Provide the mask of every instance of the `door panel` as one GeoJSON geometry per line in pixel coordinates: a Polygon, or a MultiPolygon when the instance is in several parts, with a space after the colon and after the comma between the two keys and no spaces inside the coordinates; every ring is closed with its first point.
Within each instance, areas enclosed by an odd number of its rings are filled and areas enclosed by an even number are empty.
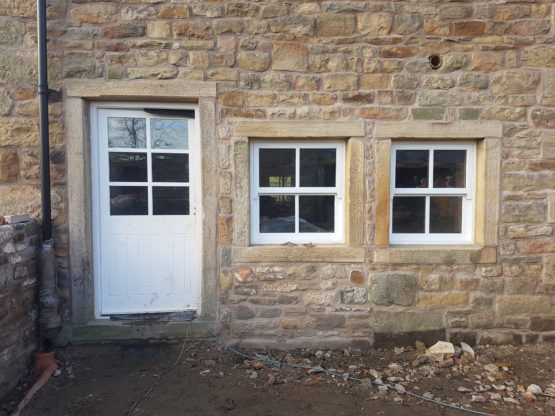
{"type": "Polygon", "coordinates": [[[197,210],[199,174],[195,119],[154,116],[141,110],[101,108],[93,105],[93,170],[95,238],[98,242],[95,255],[100,314],[167,312],[198,308],[200,295],[199,233],[197,210]]]}

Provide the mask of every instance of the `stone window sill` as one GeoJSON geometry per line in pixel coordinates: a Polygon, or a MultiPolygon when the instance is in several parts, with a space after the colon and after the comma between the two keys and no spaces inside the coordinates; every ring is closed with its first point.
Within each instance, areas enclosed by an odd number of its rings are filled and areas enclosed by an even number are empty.
{"type": "Polygon", "coordinates": [[[363,263],[365,260],[365,252],[364,248],[358,247],[352,247],[341,245],[318,245],[313,247],[297,246],[263,245],[265,246],[233,247],[232,251],[233,261],[237,263],[264,263],[287,262],[315,262],[338,263],[363,263]]]}
{"type": "Polygon", "coordinates": [[[485,247],[474,245],[392,245],[387,247],[376,247],[374,251],[373,261],[376,263],[413,264],[475,264],[492,263],[496,262],[497,252],[495,247],[485,247]]]}

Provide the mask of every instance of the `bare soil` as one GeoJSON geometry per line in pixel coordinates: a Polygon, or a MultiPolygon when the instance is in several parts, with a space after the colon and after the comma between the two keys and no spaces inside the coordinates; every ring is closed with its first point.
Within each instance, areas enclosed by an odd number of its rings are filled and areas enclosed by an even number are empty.
{"type": "MultiPolygon", "coordinates": [[[[187,340],[181,343],[131,343],[71,346],[56,351],[62,374],[52,378],[35,396],[24,412],[23,416],[109,416],[126,415],[141,416],[210,415],[243,416],[293,416],[297,415],[344,416],[364,415],[410,416],[468,415],[472,413],[448,408],[391,391],[380,395],[377,387],[331,375],[290,367],[278,367],[247,360],[234,354],[212,341],[187,340]]],[[[472,371],[464,374],[455,368],[438,368],[434,366],[411,367],[411,363],[419,354],[409,347],[403,352],[388,350],[348,350],[333,351],[297,350],[288,352],[278,351],[242,351],[255,356],[259,354],[280,361],[309,366],[319,366],[359,378],[371,377],[371,369],[384,373],[384,383],[391,371],[387,366],[395,362],[403,368],[397,372],[408,390],[420,394],[428,393],[441,400],[468,406],[472,409],[500,416],[555,415],[555,400],[540,395],[534,403],[521,400],[516,390],[519,385],[537,384],[544,390],[555,381],[555,344],[486,347],[477,350],[478,357],[472,371]],[[471,403],[471,394],[458,392],[456,387],[469,387],[489,383],[481,362],[500,362],[508,371],[500,369],[500,383],[514,386],[518,404],[498,402],[471,403]]],[[[0,408],[0,416],[11,412],[35,380],[29,376],[0,408]]]]}

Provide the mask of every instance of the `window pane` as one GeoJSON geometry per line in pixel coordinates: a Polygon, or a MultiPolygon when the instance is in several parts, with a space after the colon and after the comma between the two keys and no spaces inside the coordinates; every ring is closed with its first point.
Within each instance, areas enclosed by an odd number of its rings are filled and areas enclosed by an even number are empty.
{"type": "Polygon", "coordinates": [[[260,233],[291,233],[295,232],[295,197],[286,195],[275,195],[271,196],[260,196],[260,233]]]}
{"type": "Polygon", "coordinates": [[[335,187],[336,171],[336,149],[300,149],[300,186],[307,187],[335,187]]]}
{"type": "Polygon", "coordinates": [[[397,150],[396,153],[395,180],[395,187],[400,188],[428,188],[428,174],[429,152],[428,150],[397,150]]]}
{"type": "Polygon", "coordinates": [[[134,148],[146,148],[146,120],[142,118],[114,117],[108,117],[108,147],[134,148]]]}
{"type": "Polygon", "coordinates": [[[393,197],[392,222],[392,229],[393,233],[425,233],[425,209],[426,197],[393,197]]]}
{"type": "Polygon", "coordinates": [[[295,187],[295,149],[259,149],[259,187],[295,187]]]}
{"type": "Polygon", "coordinates": [[[189,215],[189,187],[156,187],[155,185],[152,189],[153,195],[153,215],[189,215]]]}
{"type": "Polygon", "coordinates": [[[307,233],[334,232],[334,218],[335,196],[299,196],[299,231],[307,233]]]}
{"type": "Polygon", "coordinates": [[[182,154],[152,153],[152,177],[154,182],[189,182],[189,154],[182,154]]]}
{"type": "Polygon", "coordinates": [[[147,182],[147,164],[146,153],[131,153],[109,152],[109,180],[113,182],[147,182]]]}
{"type": "Polygon", "coordinates": [[[153,118],[150,120],[151,132],[151,144],[153,149],[188,149],[188,121],[180,119],[170,120],[172,119],[161,119],[153,118]]]}
{"type": "Polygon", "coordinates": [[[466,150],[434,150],[434,168],[433,172],[434,182],[434,187],[439,188],[465,188],[466,164],[466,150]]]}
{"type": "Polygon", "coordinates": [[[438,196],[436,197],[430,197],[430,233],[461,233],[462,223],[462,197],[454,196],[438,196]]]}
{"type": "Polygon", "coordinates": [[[146,186],[110,186],[110,215],[148,215],[148,192],[146,186]]]}

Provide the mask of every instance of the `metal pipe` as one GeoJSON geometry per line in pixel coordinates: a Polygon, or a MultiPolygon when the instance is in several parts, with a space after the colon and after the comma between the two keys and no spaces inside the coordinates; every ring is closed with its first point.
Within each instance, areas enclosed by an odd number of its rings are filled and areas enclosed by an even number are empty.
{"type": "Polygon", "coordinates": [[[40,157],[41,179],[42,224],[42,233],[43,241],[51,240],[52,236],[51,203],[50,169],[49,146],[48,94],[49,94],[48,82],[47,65],[47,38],[46,15],[46,0],[37,0],[38,68],[38,84],[39,112],[40,140],[41,152],[40,157]]]}

